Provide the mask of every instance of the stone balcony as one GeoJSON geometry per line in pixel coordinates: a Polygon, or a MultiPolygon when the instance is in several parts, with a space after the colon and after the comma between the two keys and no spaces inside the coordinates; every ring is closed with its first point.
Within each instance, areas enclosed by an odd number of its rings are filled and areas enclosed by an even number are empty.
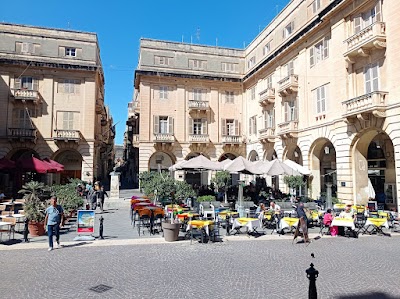
{"type": "Polygon", "coordinates": [[[241,136],[224,135],[226,136],[222,136],[222,143],[225,145],[238,145],[242,143],[243,139],[241,136]]]}
{"type": "Polygon", "coordinates": [[[342,102],[344,106],[345,111],[343,116],[349,120],[355,118],[359,118],[363,116],[361,115],[371,114],[377,117],[381,118],[386,116],[387,102],[387,98],[388,92],[378,91],[374,91],[374,92],[367,94],[342,102]]]}
{"type": "Polygon", "coordinates": [[[297,138],[298,134],[298,122],[297,120],[295,121],[290,121],[282,123],[281,122],[278,126],[279,128],[278,135],[282,138],[297,138]]]}
{"type": "Polygon", "coordinates": [[[265,89],[259,93],[259,103],[261,107],[266,106],[275,102],[275,89],[273,88],[267,88],[265,89]]]}
{"type": "Polygon", "coordinates": [[[201,144],[205,143],[209,143],[209,135],[207,134],[198,135],[194,134],[190,134],[189,137],[189,142],[192,143],[197,143],[201,144]]]}
{"type": "Polygon", "coordinates": [[[98,114],[102,114],[104,110],[104,103],[103,101],[98,99],[97,101],[96,99],[96,113],[98,114]]]}
{"type": "Polygon", "coordinates": [[[259,131],[259,141],[262,143],[270,143],[275,142],[276,135],[275,134],[275,128],[265,128],[260,130],[259,131]]]}
{"type": "Polygon", "coordinates": [[[140,111],[140,102],[136,101],[135,101],[128,103],[128,115],[129,117],[133,116],[140,111]]]}
{"type": "Polygon", "coordinates": [[[37,130],[34,128],[8,128],[7,137],[11,140],[24,142],[28,141],[32,142],[36,142],[37,134],[37,130]]]}
{"type": "Polygon", "coordinates": [[[158,134],[153,134],[153,142],[156,143],[174,143],[175,139],[174,134],[166,133],[156,133],[158,134]]]}
{"type": "Polygon", "coordinates": [[[294,93],[297,93],[298,89],[298,75],[296,75],[292,74],[284,78],[278,82],[279,87],[278,91],[281,96],[284,97],[294,93]]]}
{"type": "Polygon", "coordinates": [[[365,28],[359,32],[353,35],[344,41],[347,47],[344,56],[348,58],[349,62],[353,60],[352,58],[358,56],[366,56],[370,55],[370,50],[374,48],[381,49],[386,47],[385,22],[376,22],[365,28]]]}
{"type": "Polygon", "coordinates": [[[207,111],[210,109],[208,101],[190,100],[189,99],[188,104],[189,111],[207,111]]]}
{"type": "Polygon", "coordinates": [[[81,138],[81,135],[79,130],[54,130],[54,133],[53,138],[55,141],[74,142],[79,142],[81,138]]]}
{"type": "Polygon", "coordinates": [[[11,90],[12,98],[15,101],[20,101],[31,102],[35,104],[39,103],[40,101],[40,96],[39,92],[34,90],[20,89],[13,89],[11,90]]]}

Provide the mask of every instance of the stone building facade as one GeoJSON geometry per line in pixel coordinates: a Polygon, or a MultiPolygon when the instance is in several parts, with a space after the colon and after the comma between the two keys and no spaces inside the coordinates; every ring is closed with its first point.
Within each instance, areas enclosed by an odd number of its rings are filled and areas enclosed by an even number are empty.
{"type": "Polygon", "coordinates": [[[135,76],[135,100],[131,105],[140,116],[140,132],[138,136],[140,171],[169,166],[196,153],[202,153],[214,160],[224,159],[224,154],[242,155],[251,160],[290,159],[310,169],[308,195],[315,199],[325,193],[327,184],[332,184],[334,195],[342,200],[347,199],[366,204],[370,196],[369,185],[374,187],[377,200],[390,209],[398,209],[400,192],[400,89],[396,87],[400,76],[398,59],[400,23],[396,17],[400,2],[391,0],[292,0],[244,50],[186,44],[145,39],[141,41],[139,64],[135,76]],[[228,120],[238,120],[239,130],[231,137],[226,125],[228,120]]]}
{"type": "Polygon", "coordinates": [[[104,76],[100,56],[100,50],[96,34],[69,30],[55,29],[0,23],[0,156],[13,160],[32,155],[42,159],[49,158],[61,163],[65,166],[65,171],[50,178],[57,183],[65,181],[69,178],[80,178],[87,181],[91,181],[96,178],[106,178],[112,163],[113,141],[115,134],[109,109],[104,105],[104,76]]]}

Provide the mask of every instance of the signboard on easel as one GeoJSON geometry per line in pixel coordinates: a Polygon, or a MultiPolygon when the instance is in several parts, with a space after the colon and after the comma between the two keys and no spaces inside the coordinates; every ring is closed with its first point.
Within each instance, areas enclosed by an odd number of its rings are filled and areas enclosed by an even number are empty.
{"type": "Polygon", "coordinates": [[[78,210],[77,213],[77,233],[80,234],[92,234],[94,233],[95,215],[95,211],[93,210],[78,210]]]}

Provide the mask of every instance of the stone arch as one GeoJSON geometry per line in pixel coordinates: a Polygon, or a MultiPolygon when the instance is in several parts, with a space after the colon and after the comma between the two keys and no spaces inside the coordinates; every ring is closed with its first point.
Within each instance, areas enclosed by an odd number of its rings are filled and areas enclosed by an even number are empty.
{"type": "Polygon", "coordinates": [[[283,160],[288,159],[289,159],[301,165],[303,165],[303,158],[302,153],[300,147],[295,144],[296,145],[291,145],[286,147],[283,156],[283,160]]]}
{"type": "Polygon", "coordinates": [[[267,161],[271,161],[277,159],[277,154],[274,148],[269,148],[271,149],[267,149],[264,151],[263,160],[267,161]]]}
{"type": "Polygon", "coordinates": [[[228,159],[234,160],[234,159],[239,156],[234,153],[228,152],[226,152],[224,153],[219,157],[218,161],[220,162],[225,160],[228,159]]]}
{"type": "Polygon", "coordinates": [[[185,160],[189,160],[196,157],[200,155],[202,155],[207,158],[210,159],[210,157],[207,153],[201,152],[202,153],[198,152],[190,152],[190,153],[186,155],[185,160]]]}
{"type": "Polygon", "coordinates": [[[162,170],[167,171],[169,167],[176,163],[176,157],[172,154],[167,152],[161,151],[156,151],[150,156],[148,164],[148,169],[149,171],[153,171],[162,170]]]}
{"type": "Polygon", "coordinates": [[[14,149],[8,153],[7,157],[11,160],[14,161],[16,161],[21,158],[32,157],[32,156],[40,159],[40,157],[39,155],[34,149],[30,148],[16,148],[18,149],[14,149]]]}
{"type": "Polygon", "coordinates": [[[83,158],[80,152],[76,150],[72,149],[62,149],[53,154],[52,159],[61,164],[64,165],[64,171],[61,172],[59,178],[56,178],[56,180],[59,180],[59,183],[67,183],[70,178],[77,178],[82,179],[82,164],[83,158]]]}
{"type": "Polygon", "coordinates": [[[250,151],[250,152],[248,156],[248,160],[253,161],[257,161],[259,160],[259,156],[257,152],[254,150],[250,151]]]}

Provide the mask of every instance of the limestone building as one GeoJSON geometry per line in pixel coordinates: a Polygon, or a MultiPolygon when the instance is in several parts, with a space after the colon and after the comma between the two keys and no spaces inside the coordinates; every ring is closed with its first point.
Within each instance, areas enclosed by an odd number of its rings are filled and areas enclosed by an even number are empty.
{"type": "Polygon", "coordinates": [[[290,159],[310,169],[308,196],[316,198],[324,194],[327,183],[332,183],[334,195],[340,199],[354,200],[358,203],[367,203],[369,196],[369,180],[376,191],[376,199],[390,209],[397,209],[400,202],[400,90],[397,86],[400,78],[399,63],[396,53],[400,50],[400,22],[395,14],[400,10],[400,2],[395,0],[292,0],[244,50],[141,39],[138,68],[135,74],[135,98],[131,105],[134,114],[140,118],[140,130],[137,138],[139,171],[163,168],[199,153],[216,160],[242,155],[251,160],[290,159]]]}
{"type": "MultiPolygon", "coordinates": [[[[104,105],[104,78],[97,35],[93,33],[1,23],[0,25],[0,156],[13,160],[33,155],[39,158],[50,158],[64,165],[66,171],[52,177],[57,183],[65,181],[69,178],[80,178],[91,182],[95,178],[105,178],[112,164],[113,140],[115,134],[109,109],[104,105]]],[[[8,186],[13,184],[9,181],[8,186]]]]}

